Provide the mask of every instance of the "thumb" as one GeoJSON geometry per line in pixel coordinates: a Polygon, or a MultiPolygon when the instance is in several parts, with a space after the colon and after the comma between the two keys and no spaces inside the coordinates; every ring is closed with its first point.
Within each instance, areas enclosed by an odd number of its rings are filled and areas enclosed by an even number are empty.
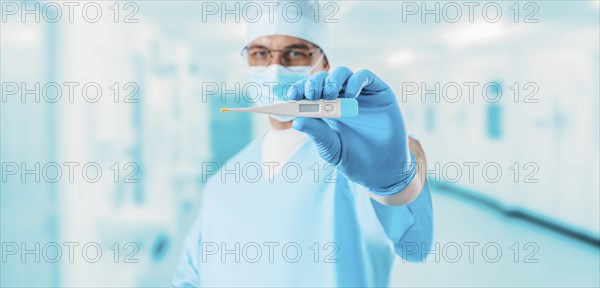
{"type": "Polygon", "coordinates": [[[340,160],[341,150],[341,141],[336,131],[332,129],[324,120],[315,118],[297,118],[293,120],[293,128],[299,131],[306,133],[315,143],[321,157],[326,161],[331,164],[337,165],[340,160]]]}

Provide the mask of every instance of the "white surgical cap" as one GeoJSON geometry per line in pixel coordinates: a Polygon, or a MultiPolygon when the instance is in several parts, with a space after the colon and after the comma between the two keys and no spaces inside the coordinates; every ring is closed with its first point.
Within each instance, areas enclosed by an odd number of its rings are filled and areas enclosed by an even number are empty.
{"type": "Polygon", "coordinates": [[[250,2],[254,7],[246,9],[248,15],[245,18],[247,24],[246,29],[246,43],[262,37],[273,35],[285,35],[300,38],[308,41],[320,47],[325,55],[330,51],[330,43],[329,30],[325,21],[325,17],[327,13],[323,11],[323,4],[316,1],[295,0],[297,1],[286,1],[250,2]],[[259,11],[260,15],[256,14],[254,11],[259,11]],[[260,10],[254,8],[260,7],[260,10]]]}

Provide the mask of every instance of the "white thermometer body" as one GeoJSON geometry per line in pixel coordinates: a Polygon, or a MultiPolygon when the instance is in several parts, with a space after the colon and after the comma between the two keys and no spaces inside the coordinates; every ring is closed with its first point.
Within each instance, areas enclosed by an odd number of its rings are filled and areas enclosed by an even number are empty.
{"type": "Polygon", "coordinates": [[[245,108],[222,108],[220,112],[250,112],[268,114],[283,116],[317,118],[335,118],[354,117],[358,115],[358,104],[356,99],[348,98],[340,98],[333,100],[326,100],[322,99],[317,101],[305,100],[282,102],[261,106],[245,108]]]}

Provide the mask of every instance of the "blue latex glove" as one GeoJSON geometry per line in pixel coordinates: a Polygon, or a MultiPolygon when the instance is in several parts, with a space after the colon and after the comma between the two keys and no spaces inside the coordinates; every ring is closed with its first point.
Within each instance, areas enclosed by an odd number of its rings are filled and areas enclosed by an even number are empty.
{"type": "Polygon", "coordinates": [[[338,67],[329,72],[320,72],[305,80],[298,81],[294,88],[288,91],[288,95],[291,100],[300,100],[304,98],[311,100],[325,99],[332,100],[338,97],[356,98],[359,105],[358,117],[333,119],[297,118],[292,122],[294,128],[307,134],[315,143],[321,157],[327,162],[338,166],[339,171],[354,182],[366,187],[372,193],[383,196],[393,195],[403,190],[414,178],[416,167],[414,157],[409,149],[407,132],[402,114],[395,96],[390,87],[370,71],[362,70],[354,73],[346,67],[338,67]]]}

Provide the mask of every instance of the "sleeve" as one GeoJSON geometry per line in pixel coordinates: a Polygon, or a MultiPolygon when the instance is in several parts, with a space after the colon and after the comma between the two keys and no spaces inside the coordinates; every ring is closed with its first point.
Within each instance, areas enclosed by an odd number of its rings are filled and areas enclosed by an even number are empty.
{"type": "Polygon", "coordinates": [[[199,287],[199,278],[198,265],[200,262],[199,258],[200,254],[199,248],[201,244],[201,217],[199,216],[194,223],[185,240],[182,255],[177,266],[174,277],[171,284],[172,287],[199,287]]]}
{"type": "Polygon", "coordinates": [[[383,227],[386,234],[393,243],[396,254],[406,261],[415,262],[424,262],[427,255],[427,251],[431,248],[433,236],[433,215],[431,198],[429,184],[426,182],[416,199],[406,205],[400,206],[387,206],[380,203],[373,199],[370,199],[380,223],[383,227]]]}

